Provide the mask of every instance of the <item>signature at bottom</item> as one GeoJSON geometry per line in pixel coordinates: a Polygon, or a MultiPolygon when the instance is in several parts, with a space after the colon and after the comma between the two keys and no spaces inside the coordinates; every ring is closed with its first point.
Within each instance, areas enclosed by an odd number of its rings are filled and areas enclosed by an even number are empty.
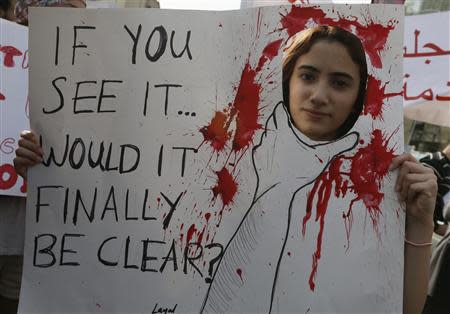
{"type": "Polygon", "coordinates": [[[152,312],[152,314],[156,314],[160,313],[165,314],[171,313],[175,313],[176,307],[177,309],[177,303],[173,308],[169,308],[159,307],[158,303],[156,303],[152,312]]]}

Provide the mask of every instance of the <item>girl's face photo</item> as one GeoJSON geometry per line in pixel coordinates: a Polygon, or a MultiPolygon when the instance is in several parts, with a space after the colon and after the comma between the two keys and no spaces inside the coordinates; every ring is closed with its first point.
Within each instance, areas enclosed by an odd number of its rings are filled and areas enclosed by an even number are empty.
{"type": "Polygon", "coordinates": [[[340,128],[353,110],[358,95],[360,80],[359,67],[351,58],[345,46],[338,42],[332,42],[325,40],[320,40],[313,45],[309,51],[298,58],[289,81],[289,108],[294,125],[298,129],[312,140],[321,141],[327,141],[335,139],[340,128]]]}

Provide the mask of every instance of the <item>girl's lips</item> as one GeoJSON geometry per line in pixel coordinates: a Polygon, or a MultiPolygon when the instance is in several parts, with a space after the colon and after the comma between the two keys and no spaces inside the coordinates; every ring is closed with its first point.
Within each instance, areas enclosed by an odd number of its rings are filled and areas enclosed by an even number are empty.
{"type": "Polygon", "coordinates": [[[311,110],[303,108],[302,110],[311,118],[316,119],[321,119],[325,117],[329,116],[329,114],[323,112],[311,110]]]}

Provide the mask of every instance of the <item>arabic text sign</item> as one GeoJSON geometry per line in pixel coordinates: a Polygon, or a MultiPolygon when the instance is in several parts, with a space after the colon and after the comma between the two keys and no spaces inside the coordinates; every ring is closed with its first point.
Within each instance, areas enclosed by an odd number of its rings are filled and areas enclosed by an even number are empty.
{"type": "Polygon", "coordinates": [[[449,24],[450,12],[437,13],[414,16],[408,16],[405,21],[405,38],[404,57],[405,79],[403,90],[405,103],[405,113],[411,118],[421,121],[425,121],[446,126],[450,126],[450,79],[449,75],[450,65],[450,41],[449,24]],[[424,113],[420,109],[423,105],[428,106],[424,113]]]}
{"type": "Polygon", "coordinates": [[[281,55],[288,38],[305,28],[323,22],[348,28],[358,34],[371,33],[372,27],[383,30],[381,35],[360,38],[367,50],[371,85],[384,86],[389,92],[402,90],[401,65],[395,62],[401,53],[401,7],[391,7],[388,15],[383,7],[325,5],[318,7],[277,7],[229,12],[192,12],[168,10],[121,10],[31,9],[30,45],[33,55],[30,77],[31,120],[33,130],[42,135],[45,162],[30,171],[25,259],[20,312],[105,312],[110,313],[209,312],[218,307],[230,312],[267,312],[275,303],[280,312],[292,312],[292,308],[324,312],[349,311],[400,312],[402,302],[403,232],[402,210],[396,200],[388,167],[396,149],[401,150],[401,96],[384,99],[372,89],[369,103],[351,133],[336,142],[318,144],[308,139],[293,128],[282,102],[281,77],[281,55]],[[329,211],[317,213],[318,205],[308,213],[321,216],[320,223],[306,215],[308,194],[313,198],[309,203],[329,202],[329,211]],[[340,195],[322,193],[332,187],[341,191],[340,195]],[[237,248],[248,245],[245,259],[237,248]],[[270,289],[275,286],[277,298],[271,298],[270,289]],[[363,199],[371,199],[370,207],[365,206],[363,199]],[[251,242],[241,241],[249,234],[251,242]],[[304,224],[303,238],[300,226],[302,220],[304,224]],[[275,259],[281,256],[279,269],[275,259]],[[70,286],[70,292],[60,287],[70,286]]]}
{"type": "Polygon", "coordinates": [[[27,115],[28,103],[28,29],[15,23],[0,19],[0,194],[11,195],[24,195],[26,188],[24,181],[15,172],[12,163],[14,156],[14,151],[17,145],[20,131],[29,128],[27,115]]]}

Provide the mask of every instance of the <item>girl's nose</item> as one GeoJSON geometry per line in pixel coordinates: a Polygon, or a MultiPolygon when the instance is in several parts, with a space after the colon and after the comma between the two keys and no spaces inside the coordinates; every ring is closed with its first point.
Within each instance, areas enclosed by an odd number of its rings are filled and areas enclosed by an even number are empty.
{"type": "Polygon", "coordinates": [[[328,86],[326,81],[324,80],[319,80],[317,83],[312,86],[311,101],[314,105],[318,106],[322,106],[326,105],[329,101],[329,86],[328,86]]]}

